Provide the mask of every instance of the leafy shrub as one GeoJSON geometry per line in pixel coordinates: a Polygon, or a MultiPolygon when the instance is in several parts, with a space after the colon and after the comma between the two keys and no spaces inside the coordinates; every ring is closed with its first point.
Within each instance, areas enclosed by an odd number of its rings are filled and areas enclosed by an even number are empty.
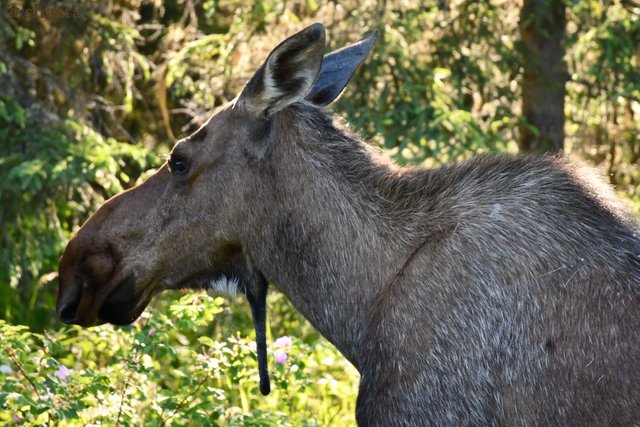
{"type": "Polygon", "coordinates": [[[4,225],[0,243],[0,317],[41,328],[50,322],[53,299],[52,289],[45,286],[54,278],[58,260],[65,242],[86,217],[104,200],[136,182],[142,172],[158,162],[158,157],[140,147],[103,137],[89,128],[71,119],[47,129],[42,129],[42,122],[29,115],[12,97],[0,97],[0,136],[5,142],[0,147],[0,223],[4,225]]]}
{"type": "MultiPolygon", "coordinates": [[[[21,425],[42,425],[48,423],[61,426],[97,424],[120,425],[195,425],[304,426],[353,424],[357,377],[355,370],[326,342],[316,340],[309,344],[300,336],[277,340],[271,347],[269,358],[273,393],[264,398],[258,391],[257,365],[254,340],[242,332],[225,338],[214,326],[220,319],[224,325],[232,315],[220,299],[201,294],[186,294],[164,310],[149,310],[131,327],[100,326],[89,330],[68,326],[55,332],[33,333],[25,326],[14,326],[0,320],[0,423],[16,422],[21,425]]],[[[297,324],[291,328],[299,333],[311,327],[297,324]]],[[[271,305],[285,303],[277,296],[271,298],[271,305]]]]}
{"type": "MultiPolygon", "coordinates": [[[[65,26],[59,21],[54,28],[43,24],[46,20],[31,19],[21,24],[15,20],[28,15],[21,12],[20,5],[15,2],[0,10],[0,128],[0,221],[3,231],[0,235],[0,317],[13,323],[30,325],[37,331],[52,323],[52,309],[55,299],[55,280],[58,260],[68,238],[99,204],[124,188],[134,185],[143,172],[159,164],[159,158],[143,147],[121,142],[94,129],[86,119],[81,96],[72,96],[73,91],[43,65],[75,67],[76,61],[66,61],[64,57],[72,55],[63,48],[49,50],[47,43],[59,39],[51,35],[65,26]],[[20,54],[34,53],[36,59],[25,60],[20,54]]],[[[124,40],[123,44],[130,49],[133,44],[130,37],[116,37],[113,32],[101,32],[111,40],[124,40]]],[[[131,84],[126,84],[123,93],[125,108],[130,101],[131,84]]],[[[96,17],[94,26],[107,27],[104,21],[96,17]]],[[[47,3],[36,6],[45,8],[47,3]]]]}

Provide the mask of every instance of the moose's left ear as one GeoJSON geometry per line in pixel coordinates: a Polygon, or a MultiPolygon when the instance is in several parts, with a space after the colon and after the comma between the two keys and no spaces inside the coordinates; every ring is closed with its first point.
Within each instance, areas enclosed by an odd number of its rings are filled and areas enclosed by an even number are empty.
{"type": "Polygon", "coordinates": [[[358,42],[351,45],[335,51],[331,53],[324,58],[319,76],[314,86],[305,98],[315,104],[321,106],[325,106],[334,101],[341,93],[359,66],[367,56],[377,39],[378,33],[374,31],[358,42]]]}
{"type": "Polygon", "coordinates": [[[304,98],[313,86],[320,72],[325,44],[325,31],[322,24],[316,23],[291,36],[278,45],[269,55],[267,59],[246,85],[236,103],[241,108],[246,112],[257,117],[266,118],[278,111],[304,98]]]}

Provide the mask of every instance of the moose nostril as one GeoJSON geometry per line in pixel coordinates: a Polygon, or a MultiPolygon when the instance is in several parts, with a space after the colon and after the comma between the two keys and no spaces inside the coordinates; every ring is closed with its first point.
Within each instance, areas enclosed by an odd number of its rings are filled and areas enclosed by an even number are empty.
{"type": "Polygon", "coordinates": [[[77,283],[75,287],[65,293],[61,293],[59,296],[59,302],[57,312],[61,321],[68,324],[75,323],[78,319],[78,310],[80,303],[82,292],[82,288],[81,283],[77,283]]]}
{"type": "Polygon", "coordinates": [[[79,303],[79,299],[77,300],[70,301],[59,309],[58,314],[61,321],[68,324],[74,323],[77,319],[77,310],[79,303]]]}
{"type": "Polygon", "coordinates": [[[80,302],[85,301],[89,301],[97,288],[108,280],[114,269],[114,260],[112,255],[108,250],[90,255],[77,265],[72,265],[62,272],[63,268],[61,265],[61,277],[58,298],[57,313],[60,320],[65,323],[70,324],[82,324],[87,322],[87,320],[92,318],[92,314],[86,310],[89,308],[80,302]]]}

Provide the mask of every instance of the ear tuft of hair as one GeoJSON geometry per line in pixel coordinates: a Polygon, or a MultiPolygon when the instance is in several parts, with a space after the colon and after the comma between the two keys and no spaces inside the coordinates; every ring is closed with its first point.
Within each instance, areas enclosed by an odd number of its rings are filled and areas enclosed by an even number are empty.
{"type": "Polygon", "coordinates": [[[266,119],[271,115],[304,98],[313,86],[317,79],[321,68],[325,43],[325,30],[322,24],[316,23],[286,39],[271,52],[265,62],[248,82],[236,103],[249,114],[266,119]]]}

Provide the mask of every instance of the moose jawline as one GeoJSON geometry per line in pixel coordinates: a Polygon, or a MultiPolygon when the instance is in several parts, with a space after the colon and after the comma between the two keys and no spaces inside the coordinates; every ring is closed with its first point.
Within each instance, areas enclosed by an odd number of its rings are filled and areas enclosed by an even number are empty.
{"type": "MultiPolygon", "coordinates": [[[[100,321],[109,323],[120,326],[129,325],[139,318],[150,302],[154,293],[149,291],[144,291],[140,294],[135,294],[135,280],[133,276],[129,276],[119,284],[111,294],[106,299],[98,311],[98,317],[100,321]]],[[[142,289],[150,290],[153,287],[146,286],[142,289]]]]}
{"type": "Polygon", "coordinates": [[[150,303],[154,295],[166,289],[181,290],[213,290],[221,294],[236,295],[243,290],[235,279],[226,280],[224,275],[213,275],[209,273],[195,275],[173,285],[160,287],[151,283],[141,287],[143,291],[135,294],[136,285],[134,276],[132,275],[123,280],[106,299],[98,310],[98,316],[92,326],[108,323],[120,326],[128,325],[136,321],[150,303]],[[223,281],[237,284],[233,290],[229,284],[226,292],[221,292],[220,286],[213,285],[223,281]]]}

